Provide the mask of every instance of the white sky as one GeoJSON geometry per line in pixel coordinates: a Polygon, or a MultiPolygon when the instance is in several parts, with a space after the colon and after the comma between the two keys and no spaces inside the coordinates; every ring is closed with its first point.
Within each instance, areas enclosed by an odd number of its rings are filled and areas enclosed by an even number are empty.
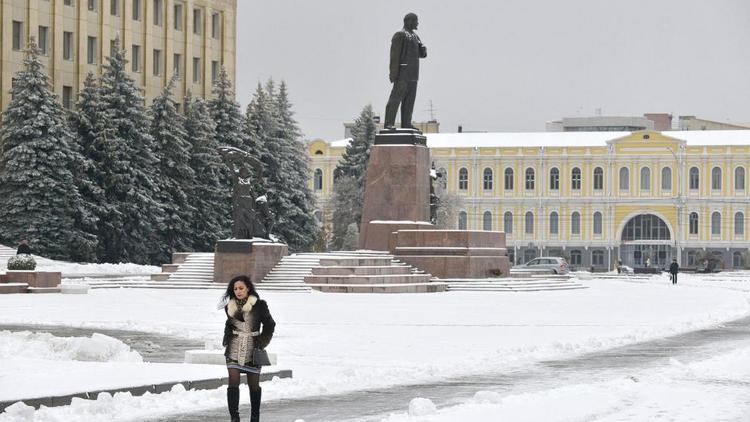
{"type": "Polygon", "coordinates": [[[428,58],[422,61],[414,120],[429,120],[428,103],[432,99],[443,132],[454,132],[460,123],[467,131],[543,131],[545,121],[566,117],[594,115],[598,108],[605,115],[641,115],[647,112],[668,112],[677,115],[693,115],[721,121],[750,122],[750,0],[630,0],[626,1],[568,0],[562,2],[547,0],[380,0],[373,2],[354,0],[238,0],[238,100],[246,106],[258,81],[271,77],[287,81],[300,125],[307,138],[342,139],[344,121],[352,121],[369,102],[381,116],[391,87],[388,81],[388,52],[391,35],[402,27],[403,14],[412,11],[420,16],[419,34],[428,49],[428,58]]]}

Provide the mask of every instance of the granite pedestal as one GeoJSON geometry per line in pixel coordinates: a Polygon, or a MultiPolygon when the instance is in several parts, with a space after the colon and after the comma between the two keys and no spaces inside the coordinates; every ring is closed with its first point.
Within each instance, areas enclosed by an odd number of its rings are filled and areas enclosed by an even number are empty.
{"type": "Polygon", "coordinates": [[[235,239],[218,241],[215,248],[214,261],[214,282],[221,283],[227,283],[234,277],[240,275],[247,275],[255,283],[259,283],[283,257],[288,254],[288,245],[277,243],[263,239],[235,239]]]}

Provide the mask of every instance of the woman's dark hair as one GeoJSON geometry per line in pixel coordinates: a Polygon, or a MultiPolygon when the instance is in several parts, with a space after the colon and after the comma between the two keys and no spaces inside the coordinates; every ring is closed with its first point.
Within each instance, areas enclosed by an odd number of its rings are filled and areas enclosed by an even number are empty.
{"type": "Polygon", "coordinates": [[[236,297],[233,289],[236,282],[241,281],[246,285],[248,290],[248,294],[254,296],[259,299],[259,295],[254,285],[248,276],[244,275],[240,275],[235,277],[231,279],[227,286],[227,288],[221,299],[219,308],[223,308],[231,300],[236,299],[236,297]]]}

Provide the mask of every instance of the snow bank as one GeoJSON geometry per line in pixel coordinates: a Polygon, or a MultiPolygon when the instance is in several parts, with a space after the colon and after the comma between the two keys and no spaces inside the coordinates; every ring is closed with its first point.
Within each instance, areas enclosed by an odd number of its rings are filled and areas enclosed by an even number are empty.
{"type": "Polygon", "coordinates": [[[37,271],[54,271],[61,272],[63,276],[102,275],[102,274],[113,275],[148,275],[161,272],[160,267],[126,263],[112,264],[97,264],[85,263],[81,264],[56,261],[40,263],[37,267],[37,271]]]}
{"type": "Polygon", "coordinates": [[[143,362],[142,356],[118,339],[101,334],[95,333],[90,337],[57,337],[47,333],[36,333],[28,331],[18,332],[0,331],[0,359],[7,362],[19,357],[58,361],[122,362],[143,362]]]}

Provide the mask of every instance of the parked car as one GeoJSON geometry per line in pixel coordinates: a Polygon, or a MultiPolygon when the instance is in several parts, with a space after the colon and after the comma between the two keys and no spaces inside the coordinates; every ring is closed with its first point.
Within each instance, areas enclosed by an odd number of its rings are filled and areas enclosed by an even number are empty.
{"type": "Polygon", "coordinates": [[[524,264],[516,266],[513,268],[535,270],[543,270],[547,269],[550,270],[556,274],[567,274],[569,271],[568,263],[563,257],[539,257],[531,260],[524,264]]]}

